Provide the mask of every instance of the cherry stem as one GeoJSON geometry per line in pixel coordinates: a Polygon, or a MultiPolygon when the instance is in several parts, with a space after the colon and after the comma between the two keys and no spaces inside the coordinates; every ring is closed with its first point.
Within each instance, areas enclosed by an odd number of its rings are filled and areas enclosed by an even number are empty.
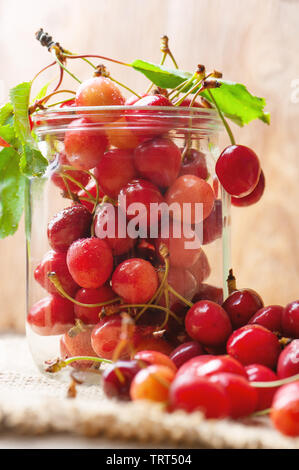
{"type": "Polygon", "coordinates": [[[79,83],[81,84],[82,83],[80,79],[73,74],[73,73],[68,70],[60,60],[58,57],[57,52],[55,48],[53,48],[51,52],[54,57],[55,60],[64,71],[65,71],[74,79],[79,83]]]}
{"type": "Polygon", "coordinates": [[[69,175],[65,173],[64,172],[64,177],[66,178],[78,186],[78,187],[86,192],[92,201],[93,203],[94,201],[95,204],[96,200],[92,194],[87,190],[85,186],[84,186],[74,178],[69,175]]]}
{"type": "Polygon", "coordinates": [[[162,330],[167,324],[169,319],[169,311],[170,309],[169,298],[168,283],[167,286],[164,291],[164,292],[165,303],[167,310],[164,321],[163,322],[160,326],[159,328],[162,330]]]}
{"type": "Polygon", "coordinates": [[[228,123],[218,105],[211,91],[212,90],[207,90],[210,97],[218,112],[219,116],[221,119],[224,125],[230,139],[232,145],[235,145],[236,143],[236,142],[231,129],[228,123]]]}
{"type": "Polygon", "coordinates": [[[194,304],[186,299],[176,291],[173,287],[168,284],[168,290],[175,296],[184,303],[191,308],[194,304]]]}
{"type": "Polygon", "coordinates": [[[250,385],[256,388],[270,388],[279,387],[285,384],[291,383],[295,381],[299,380],[299,374],[296,374],[296,375],[279,380],[268,382],[250,382],[250,385]]]}
{"type": "Polygon", "coordinates": [[[270,413],[272,409],[270,408],[266,408],[268,409],[261,410],[251,414],[250,417],[257,417],[266,415],[270,413]]]}
{"type": "Polygon", "coordinates": [[[76,356],[63,360],[59,360],[53,364],[51,364],[45,368],[46,372],[54,373],[58,372],[63,368],[69,365],[74,362],[81,361],[89,361],[87,362],[93,361],[91,362],[105,363],[112,364],[112,361],[107,359],[91,356],[76,356]]]}
{"type": "MultiPolygon", "coordinates": [[[[170,310],[165,307],[160,306],[153,304],[119,304],[118,307],[119,309],[126,308],[145,308],[145,310],[144,311],[148,309],[149,308],[157,309],[165,312],[169,312],[170,315],[174,318],[175,318],[178,323],[182,323],[180,318],[176,317],[178,316],[170,310]]],[[[140,312],[135,318],[136,322],[140,317],[140,312]]]]}
{"type": "Polygon", "coordinates": [[[187,79],[179,85],[172,90],[169,94],[170,97],[174,92],[176,94],[171,98],[172,100],[176,98],[179,94],[185,91],[186,87],[192,83],[194,82],[194,80],[198,78],[198,74],[196,72],[188,79],[187,79]]]}
{"type": "Polygon", "coordinates": [[[132,67],[132,65],[118,60],[103,56],[91,54],[78,55],[72,54],[67,54],[63,53],[63,55],[65,58],[72,59],[76,59],[81,58],[79,59],[91,58],[95,58],[103,60],[105,60],[121,65],[132,67]]]}
{"type": "MultiPolygon", "coordinates": [[[[165,61],[168,54],[168,37],[167,39],[167,48],[163,47],[162,46],[162,42],[160,49],[162,53],[162,57],[160,63],[160,65],[163,65],[165,61]]],[[[148,94],[150,92],[154,85],[154,83],[152,82],[147,89],[145,94],[148,94]]],[[[161,42],[165,37],[164,35],[161,39],[161,42]]]]}
{"type": "Polygon", "coordinates": [[[205,87],[203,86],[200,87],[204,79],[199,79],[195,84],[195,85],[188,90],[175,104],[175,106],[180,106],[181,103],[192,93],[199,87],[199,93],[205,90],[205,87]]]}
{"type": "MultiPolygon", "coordinates": [[[[77,93],[71,90],[66,89],[62,90],[57,90],[56,88],[53,92],[41,99],[36,102],[34,106],[39,107],[37,106],[42,105],[46,103],[49,99],[58,94],[63,93],[69,93],[74,95],[77,93]]],[[[70,100],[70,99],[71,98],[67,99],[70,100]]]]}
{"type": "Polygon", "coordinates": [[[76,202],[76,199],[74,194],[70,189],[69,184],[67,178],[64,177],[66,176],[62,173],[61,177],[62,177],[64,184],[66,187],[69,198],[73,200],[73,202],[76,202]]]}
{"type": "Polygon", "coordinates": [[[141,97],[141,95],[140,95],[136,92],[127,86],[115,79],[110,76],[109,75],[110,80],[114,82],[128,91],[133,94],[140,99],[141,97]]]}
{"type": "MultiPolygon", "coordinates": [[[[200,88],[193,96],[193,97],[190,103],[189,107],[192,107],[196,100],[196,99],[203,90],[200,88]]],[[[208,75],[204,77],[204,81],[205,80],[211,76],[213,74],[211,73],[209,74],[208,75]]]]}
{"type": "Polygon", "coordinates": [[[136,321],[140,318],[145,311],[149,308],[158,297],[161,292],[162,294],[165,284],[167,281],[169,270],[168,251],[166,245],[162,244],[159,250],[161,255],[162,255],[164,261],[165,269],[163,277],[159,287],[158,288],[155,293],[147,304],[143,308],[139,313],[136,318],[136,321]]]}
{"type": "Polygon", "coordinates": [[[233,269],[230,269],[229,272],[229,276],[228,274],[227,281],[228,293],[229,295],[233,292],[237,290],[236,283],[236,279],[233,273],[233,269]]]}
{"type": "Polygon", "coordinates": [[[59,79],[58,83],[55,88],[54,91],[57,91],[61,85],[63,80],[64,74],[64,69],[60,67],[60,72],[59,79]]]}
{"type": "Polygon", "coordinates": [[[104,307],[120,301],[121,299],[118,297],[115,298],[102,303],[90,304],[82,303],[73,298],[69,295],[66,292],[63,288],[57,275],[55,272],[48,272],[47,275],[50,280],[61,295],[69,300],[75,304],[84,307],[91,308],[100,307],[104,307]]]}

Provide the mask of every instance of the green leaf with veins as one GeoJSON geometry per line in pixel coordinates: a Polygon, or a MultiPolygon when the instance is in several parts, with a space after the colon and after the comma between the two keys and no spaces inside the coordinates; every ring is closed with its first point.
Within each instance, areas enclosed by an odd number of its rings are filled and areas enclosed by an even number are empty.
{"type": "MultiPolygon", "coordinates": [[[[221,85],[221,87],[210,90],[219,107],[226,117],[232,120],[241,126],[250,122],[255,119],[259,119],[268,124],[270,123],[270,114],[263,111],[266,104],[265,98],[260,98],[251,94],[243,84],[235,83],[219,79],[217,80],[221,85]]],[[[212,102],[208,92],[204,91],[202,94],[206,99],[212,102]]]]}
{"type": "Polygon", "coordinates": [[[20,166],[21,171],[27,176],[40,176],[46,170],[48,163],[47,159],[42,154],[38,148],[36,143],[31,133],[28,112],[31,86],[31,82],[25,82],[10,90],[10,97],[14,111],[14,126],[15,132],[22,145],[23,149],[21,153],[20,166]]]}
{"type": "Polygon", "coordinates": [[[23,174],[29,177],[36,176],[41,176],[44,172],[48,162],[39,150],[35,148],[31,145],[26,144],[23,146],[23,150],[21,154],[20,164],[20,168],[23,174]]]}
{"type": "Polygon", "coordinates": [[[0,234],[0,239],[13,234],[16,231],[23,211],[24,203],[24,198],[25,178],[21,173],[19,167],[19,154],[12,148],[5,148],[0,151],[0,234]]]}
{"type": "Polygon", "coordinates": [[[162,88],[174,88],[181,84],[187,79],[192,77],[192,74],[175,69],[170,69],[162,65],[157,65],[152,63],[137,59],[130,64],[136,70],[142,73],[150,80],[156,85],[162,88]]]}
{"type": "MultiPolygon", "coordinates": [[[[224,114],[228,118],[240,126],[248,123],[255,119],[259,119],[268,124],[270,123],[270,114],[263,111],[266,104],[265,99],[252,95],[243,84],[226,81],[221,79],[217,79],[221,86],[212,90],[215,99],[220,109],[224,114]]],[[[191,78],[193,74],[175,69],[170,69],[163,66],[140,60],[135,60],[131,65],[136,70],[142,73],[156,85],[162,88],[172,89],[176,87],[187,79],[191,78]]],[[[206,90],[200,94],[210,101],[212,100],[206,90]]],[[[185,89],[189,89],[194,85],[194,81],[185,89]]],[[[198,89],[197,87],[194,91],[195,93],[198,89]]]]}
{"type": "Polygon", "coordinates": [[[13,106],[14,114],[14,124],[16,135],[22,143],[30,142],[31,138],[31,132],[28,114],[30,92],[31,88],[31,82],[25,82],[18,85],[10,90],[10,99],[13,106]]]}
{"type": "Polygon", "coordinates": [[[0,126],[4,125],[9,124],[13,125],[13,107],[11,103],[7,103],[1,107],[0,110],[0,126]]]}
{"type": "Polygon", "coordinates": [[[17,142],[14,130],[14,128],[9,125],[4,125],[0,127],[0,137],[6,141],[9,144],[13,146],[15,146],[17,142]]]}

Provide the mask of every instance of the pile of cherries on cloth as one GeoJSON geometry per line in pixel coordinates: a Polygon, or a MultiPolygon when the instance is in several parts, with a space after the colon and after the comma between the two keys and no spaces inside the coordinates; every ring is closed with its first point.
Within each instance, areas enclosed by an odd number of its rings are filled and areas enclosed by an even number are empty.
{"type": "MultiPolygon", "coordinates": [[[[204,243],[209,243],[221,235],[221,202],[215,198],[215,192],[208,182],[204,156],[193,148],[182,161],[181,149],[167,136],[153,136],[139,143],[130,131],[124,136],[84,133],[85,119],[72,121],[65,135],[65,153],[60,155],[60,163],[74,166],[64,171],[88,190],[83,190],[69,180],[69,188],[78,198],[78,202],[58,213],[48,224],[48,238],[51,248],[35,271],[35,279],[51,294],[31,307],[27,323],[40,335],[60,334],[61,363],[80,369],[95,368],[98,358],[111,362],[105,369],[101,378],[106,396],[124,400],[149,400],[165,404],[167,410],[201,411],[206,418],[241,418],[269,408],[274,425],[282,432],[291,436],[299,435],[299,380],[281,384],[274,381],[299,375],[299,300],[284,308],[276,305],[265,307],[259,295],[250,289],[233,290],[223,303],[221,289],[202,283],[209,273],[209,266],[204,252],[184,251],[181,239],[136,240],[116,237],[103,239],[97,237],[107,220],[103,215],[105,204],[99,205],[95,215],[88,194],[96,195],[96,184],[84,170],[92,170],[100,188],[100,195],[116,200],[119,193],[127,196],[127,203],[142,202],[148,207],[150,202],[203,202],[204,243]],[[165,296],[161,286],[172,288],[165,296]],[[168,265],[167,279],[162,279],[168,265]]],[[[216,164],[217,176],[236,206],[249,205],[261,198],[265,182],[257,157],[252,150],[240,145],[232,145],[223,151],[216,164]]],[[[78,90],[75,106],[96,105],[94,89],[110,85],[111,104],[125,104],[119,91],[107,78],[97,77],[83,83],[78,90]]],[[[132,106],[173,105],[164,95],[152,95],[130,102],[132,106]]],[[[52,178],[53,182],[65,191],[65,180],[58,171],[52,178]]],[[[49,372],[60,369],[57,364],[48,367],[49,372]]]]}

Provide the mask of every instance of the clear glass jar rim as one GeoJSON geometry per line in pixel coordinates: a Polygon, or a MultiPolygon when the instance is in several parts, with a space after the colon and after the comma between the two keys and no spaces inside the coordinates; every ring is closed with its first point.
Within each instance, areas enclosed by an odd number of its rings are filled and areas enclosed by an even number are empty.
{"type": "Polygon", "coordinates": [[[33,121],[35,125],[35,131],[39,136],[49,133],[55,133],[55,131],[66,131],[70,123],[76,119],[92,117],[88,126],[94,128],[100,125],[102,129],[109,122],[109,129],[113,128],[118,129],[127,127],[138,130],[151,125],[151,120],[155,126],[159,124],[162,127],[167,125],[168,119],[178,119],[177,124],[172,126],[176,130],[184,130],[188,129],[189,132],[199,132],[204,131],[206,134],[218,132],[223,130],[223,125],[216,110],[211,108],[188,107],[138,106],[100,106],[78,107],[65,107],[61,108],[50,108],[37,112],[33,117],[33,121]],[[132,121],[120,125],[120,119],[124,117],[130,117],[132,121]],[[94,118],[98,114],[103,117],[103,122],[97,122],[94,118]],[[193,117],[193,122],[188,120],[193,117]],[[156,117],[157,123],[154,122],[156,117]]]}
{"type": "Polygon", "coordinates": [[[169,106],[136,106],[129,105],[125,106],[94,106],[76,107],[66,106],[62,108],[49,108],[45,110],[38,111],[33,117],[39,117],[46,116],[53,113],[57,113],[64,114],[68,113],[68,112],[72,114],[80,112],[84,113],[92,111],[130,111],[135,112],[139,110],[150,111],[162,111],[172,113],[180,111],[189,111],[193,113],[203,113],[212,117],[214,117],[215,120],[220,122],[219,116],[216,110],[212,108],[196,107],[169,106]]]}

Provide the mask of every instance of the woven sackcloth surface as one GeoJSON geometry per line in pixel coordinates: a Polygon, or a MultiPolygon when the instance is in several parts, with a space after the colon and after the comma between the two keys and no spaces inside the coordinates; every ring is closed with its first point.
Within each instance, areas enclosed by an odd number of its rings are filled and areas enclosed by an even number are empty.
{"type": "Polygon", "coordinates": [[[146,403],[118,403],[104,398],[99,384],[83,385],[78,386],[76,399],[67,398],[68,381],[55,379],[52,375],[48,376],[41,374],[33,363],[27,346],[26,339],[22,336],[5,335],[0,338],[0,432],[10,431],[31,435],[44,434],[52,432],[69,432],[89,436],[102,435],[111,439],[122,439],[145,442],[166,442],[174,446],[184,444],[189,447],[228,448],[299,448],[299,438],[293,439],[282,436],[271,427],[267,418],[261,418],[248,422],[239,422],[204,420],[199,413],[187,414],[180,412],[171,414],[163,412],[160,407],[146,403]]]}

